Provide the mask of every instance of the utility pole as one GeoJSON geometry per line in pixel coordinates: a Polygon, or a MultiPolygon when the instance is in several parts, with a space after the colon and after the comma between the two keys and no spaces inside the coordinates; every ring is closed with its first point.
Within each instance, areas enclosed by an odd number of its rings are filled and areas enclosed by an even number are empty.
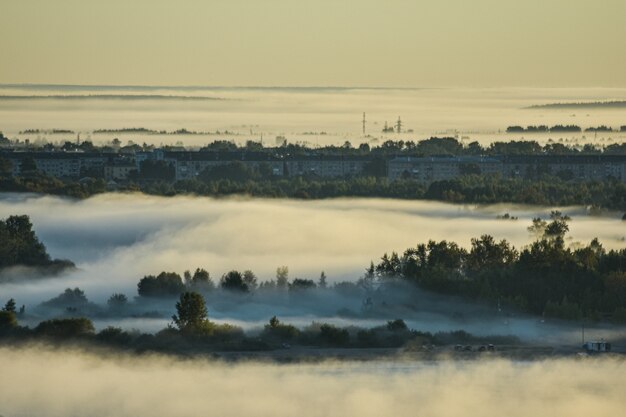
{"type": "Polygon", "coordinates": [[[399,115],[396,125],[396,129],[397,133],[401,133],[402,131],[402,124],[400,116],[399,115]]]}
{"type": "Polygon", "coordinates": [[[584,318],[582,321],[582,344],[584,347],[585,343],[585,327],[584,318]]]}
{"type": "Polygon", "coordinates": [[[362,130],[364,137],[366,133],[366,114],[367,113],[363,112],[362,126],[362,130]]]}

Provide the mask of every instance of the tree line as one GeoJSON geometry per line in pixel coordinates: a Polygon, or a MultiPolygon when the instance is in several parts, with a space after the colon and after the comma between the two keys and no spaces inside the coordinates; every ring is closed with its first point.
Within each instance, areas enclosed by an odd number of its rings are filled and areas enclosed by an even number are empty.
{"type": "Polygon", "coordinates": [[[508,304],[530,313],[566,319],[608,319],[618,322],[626,322],[626,249],[606,251],[596,238],[587,245],[573,248],[565,246],[569,218],[558,211],[553,211],[550,220],[534,219],[528,230],[538,238],[527,247],[518,250],[505,240],[497,241],[491,236],[487,235],[472,239],[470,249],[466,250],[452,241],[431,241],[406,250],[401,255],[397,253],[385,254],[377,264],[371,264],[367,271],[368,278],[382,280],[399,278],[431,291],[508,304]]]}
{"type": "Polygon", "coordinates": [[[580,205],[616,210],[626,211],[626,184],[616,180],[597,182],[571,182],[549,174],[537,172],[530,174],[532,178],[504,178],[497,176],[467,175],[448,180],[435,181],[427,185],[414,179],[402,178],[393,181],[372,176],[341,179],[324,179],[299,177],[287,179],[238,181],[226,178],[207,181],[199,180],[182,180],[174,183],[166,182],[153,182],[137,187],[146,194],[169,196],[184,194],[218,197],[237,195],[270,198],[321,199],[341,197],[390,198],[416,200],[431,200],[455,203],[490,204],[507,202],[536,205],[553,205],[557,206],[580,205]]]}
{"type": "Polygon", "coordinates": [[[229,324],[219,324],[210,320],[205,300],[199,292],[186,291],[181,293],[175,306],[176,310],[169,325],[155,334],[124,330],[118,327],[108,326],[97,333],[91,320],[84,317],[67,317],[44,320],[32,328],[19,325],[18,317],[13,300],[9,300],[0,312],[0,343],[27,343],[35,341],[57,344],[78,344],[132,350],[137,352],[154,351],[180,354],[207,351],[246,351],[284,349],[292,345],[325,348],[390,348],[407,347],[411,349],[430,350],[433,345],[446,345],[455,343],[472,344],[496,343],[501,344],[519,344],[520,340],[512,336],[475,336],[463,331],[430,333],[410,329],[402,319],[393,319],[382,325],[369,328],[353,326],[342,327],[327,323],[314,322],[302,329],[283,322],[275,316],[270,318],[259,334],[247,334],[240,327],[229,324]]]}

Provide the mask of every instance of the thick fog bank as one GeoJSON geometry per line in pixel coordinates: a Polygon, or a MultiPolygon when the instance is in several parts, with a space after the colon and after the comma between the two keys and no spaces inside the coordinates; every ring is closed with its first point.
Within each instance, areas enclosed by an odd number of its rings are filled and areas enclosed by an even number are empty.
{"type": "Polygon", "coordinates": [[[8,417],[37,416],[56,417],[88,416],[97,417],[167,417],[217,415],[225,417],[284,416],[321,417],[342,416],[413,416],[448,417],[461,415],[491,417],[563,416],[574,417],[584,416],[613,417],[622,415],[626,405],[623,389],[626,362],[616,359],[555,360],[519,363],[502,360],[459,362],[396,362],[326,363],[315,365],[274,365],[258,363],[243,363],[232,365],[202,360],[179,360],[156,356],[117,356],[101,357],[76,351],[53,351],[40,348],[29,348],[16,351],[0,347],[0,414],[8,417]]]}
{"type": "MultiPolygon", "coordinates": [[[[317,280],[322,270],[326,272],[329,282],[358,279],[372,260],[376,261],[384,252],[400,251],[430,239],[455,241],[467,248],[471,238],[489,233],[498,239],[506,238],[520,248],[532,240],[526,229],[533,217],[547,217],[552,208],[511,206],[505,204],[484,207],[455,205],[433,202],[371,199],[343,199],[316,201],[245,199],[217,199],[194,197],[174,197],[168,198],[127,194],[106,194],[79,201],[55,197],[3,193],[0,197],[0,218],[14,214],[30,214],[36,232],[54,258],[68,258],[77,264],[78,270],[57,278],[18,284],[0,284],[0,298],[12,296],[22,303],[40,302],[58,294],[67,287],[81,287],[92,301],[102,302],[115,291],[136,296],[136,283],[145,275],[168,271],[181,272],[201,267],[209,271],[214,281],[230,270],[253,270],[261,280],[273,279],[277,266],[288,265],[291,279],[298,277],[317,280]],[[498,220],[497,216],[506,212],[519,220],[498,220]]],[[[564,212],[572,217],[569,243],[586,242],[597,236],[606,248],[622,248],[626,233],[618,212],[602,217],[589,217],[583,208],[562,208],[564,212]]]]}
{"type": "Polygon", "coordinates": [[[603,145],[624,142],[626,135],[620,132],[600,133],[505,134],[505,129],[511,125],[540,125],[577,124],[585,127],[605,125],[617,128],[625,123],[623,112],[618,109],[590,108],[576,109],[524,109],[530,105],[568,102],[625,100],[625,88],[511,88],[366,89],[318,88],[292,89],[270,88],[189,88],[185,89],[149,87],[106,88],[59,86],[14,86],[0,85],[0,129],[11,138],[28,139],[32,142],[74,140],[77,134],[98,144],[106,143],[117,137],[123,141],[145,142],[156,145],[182,143],[187,146],[202,146],[216,139],[229,139],[241,143],[252,138],[274,146],[277,136],[286,136],[288,140],[305,142],[312,146],[343,143],[347,139],[354,145],[366,142],[376,146],[387,139],[422,139],[431,136],[458,136],[464,142],[479,141],[484,144],[504,140],[536,140],[544,143],[551,140],[583,145],[591,142],[603,145]],[[95,129],[118,129],[127,127],[143,127],[148,129],[173,131],[183,128],[199,132],[220,132],[220,134],[204,135],[91,134],[95,129]],[[87,100],[51,99],[2,99],[2,96],[103,95],[140,95],[143,99],[92,99],[87,100]],[[63,135],[18,133],[27,129],[56,129],[72,129],[74,134],[63,135]],[[394,124],[399,116],[403,119],[404,133],[381,133],[385,123],[394,124]],[[362,134],[362,112],[366,112],[366,136],[362,134]],[[221,98],[226,100],[191,100],[187,97],[221,98]]]}

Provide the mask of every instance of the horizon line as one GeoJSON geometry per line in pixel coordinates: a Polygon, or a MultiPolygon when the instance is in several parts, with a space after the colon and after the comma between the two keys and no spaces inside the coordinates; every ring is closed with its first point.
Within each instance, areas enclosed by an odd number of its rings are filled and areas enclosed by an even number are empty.
{"type": "Polygon", "coordinates": [[[124,88],[145,88],[184,89],[266,89],[387,89],[408,90],[431,89],[443,89],[451,87],[420,87],[398,86],[362,86],[312,85],[294,86],[286,85],[271,85],[267,86],[263,85],[161,85],[139,84],[78,84],[56,83],[0,83],[0,87],[68,87],[91,88],[105,88],[109,87],[124,88]]]}
{"type": "Polygon", "coordinates": [[[463,86],[459,85],[437,86],[370,86],[356,85],[352,86],[346,85],[302,85],[298,86],[294,85],[196,85],[192,84],[180,85],[132,84],[95,84],[89,83],[85,84],[59,83],[4,83],[0,82],[0,88],[31,88],[35,87],[46,88],[115,88],[128,89],[132,88],[141,89],[152,89],[156,88],[169,89],[284,89],[321,90],[325,89],[330,90],[429,90],[462,89],[626,89],[626,86],[594,86],[590,85],[584,86],[516,86],[512,85],[492,86],[463,86]]]}

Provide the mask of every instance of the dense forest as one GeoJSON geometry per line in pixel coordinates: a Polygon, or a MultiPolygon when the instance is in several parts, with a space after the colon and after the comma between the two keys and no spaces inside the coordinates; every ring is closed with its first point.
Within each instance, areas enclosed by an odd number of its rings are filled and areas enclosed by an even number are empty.
{"type": "MultiPolygon", "coordinates": [[[[241,168],[236,164],[217,172],[211,172],[197,180],[167,181],[158,180],[133,182],[117,187],[115,191],[128,192],[141,192],[154,195],[169,196],[188,194],[215,197],[223,197],[233,195],[246,195],[256,197],[279,198],[317,199],[344,197],[390,198],[425,200],[434,200],[455,203],[487,204],[504,202],[539,205],[554,205],[558,206],[579,205],[626,211],[626,184],[615,181],[577,183],[546,175],[531,179],[508,179],[495,176],[469,175],[450,180],[436,181],[427,185],[412,179],[400,179],[393,181],[380,177],[370,176],[341,179],[324,179],[299,177],[274,179],[264,178],[256,171],[241,168]]],[[[111,190],[103,179],[92,179],[79,182],[62,181],[58,179],[38,175],[30,177],[0,177],[0,192],[30,192],[84,198],[111,190]]]]}
{"type": "Polygon", "coordinates": [[[596,239],[584,247],[570,248],[565,246],[565,236],[569,229],[567,216],[555,211],[548,222],[537,217],[528,229],[539,238],[530,245],[518,251],[505,240],[498,242],[488,235],[473,239],[469,251],[452,242],[443,241],[439,242],[431,241],[406,250],[402,255],[395,253],[384,255],[377,265],[372,264],[367,272],[369,277],[383,280],[398,277],[428,290],[476,299],[485,299],[509,304],[531,313],[567,319],[579,319],[585,317],[595,319],[611,319],[617,322],[626,322],[626,249],[606,251],[596,239]]]}
{"type": "Polygon", "coordinates": [[[509,179],[493,176],[468,175],[457,179],[436,181],[426,185],[413,179],[401,179],[390,181],[385,178],[361,177],[346,179],[326,179],[301,178],[270,180],[259,179],[235,180],[228,178],[206,180],[188,180],[172,183],[156,181],[136,187],[145,193],[166,196],[182,194],[192,194],[209,196],[248,195],[258,197],[283,198],[316,199],[343,197],[395,198],[402,199],[434,200],[455,203],[465,203],[488,204],[505,202],[538,205],[554,205],[558,206],[579,205],[626,211],[626,184],[617,181],[576,183],[564,181],[556,177],[546,177],[535,179],[509,179]]]}

